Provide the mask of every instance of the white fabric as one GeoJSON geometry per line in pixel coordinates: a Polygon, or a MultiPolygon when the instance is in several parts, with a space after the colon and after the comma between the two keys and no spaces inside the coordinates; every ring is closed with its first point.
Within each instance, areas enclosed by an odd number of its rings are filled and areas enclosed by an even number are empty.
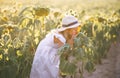
{"type": "Polygon", "coordinates": [[[54,43],[54,36],[55,36],[65,44],[66,41],[65,38],[62,36],[63,35],[56,32],[52,32],[46,36],[40,43],[38,46],[38,47],[35,54],[31,70],[30,77],[31,78],[57,78],[59,73],[59,64],[60,60],[59,59],[59,55],[57,54],[58,48],[57,44],[54,43]]]}
{"type": "Polygon", "coordinates": [[[78,19],[71,15],[66,15],[62,20],[62,25],[67,25],[73,22],[78,21],[78,19]]]}

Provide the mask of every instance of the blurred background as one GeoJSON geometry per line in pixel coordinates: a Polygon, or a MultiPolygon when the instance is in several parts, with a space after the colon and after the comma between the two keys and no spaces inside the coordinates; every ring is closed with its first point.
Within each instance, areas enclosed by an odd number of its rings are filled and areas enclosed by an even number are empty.
{"type": "Polygon", "coordinates": [[[48,33],[53,29],[57,27],[61,26],[61,22],[62,18],[66,15],[72,15],[78,18],[78,19],[81,23],[81,29],[77,38],[76,38],[74,47],[76,47],[71,51],[69,47],[70,46],[63,46],[61,54],[61,59],[62,61],[60,65],[61,74],[61,78],[99,78],[97,77],[104,78],[120,78],[120,48],[119,50],[120,44],[120,0],[0,0],[0,78],[29,78],[29,76],[33,59],[36,49],[39,43],[45,36],[48,33]],[[72,55],[72,60],[71,58],[72,55]]]}
{"type": "Polygon", "coordinates": [[[74,7],[78,8],[79,6],[79,9],[87,9],[98,8],[96,7],[100,8],[104,8],[102,7],[106,8],[110,7],[111,8],[119,8],[119,5],[120,1],[118,0],[83,0],[85,1],[81,0],[58,0],[60,1],[56,0],[0,0],[0,6],[4,6],[5,7],[10,6],[14,6],[15,2],[16,3],[20,4],[24,6],[30,5],[34,5],[38,6],[39,5],[44,6],[48,6],[58,8],[62,8],[62,9],[66,8],[64,9],[69,8],[73,8],[76,9],[74,7]]]}

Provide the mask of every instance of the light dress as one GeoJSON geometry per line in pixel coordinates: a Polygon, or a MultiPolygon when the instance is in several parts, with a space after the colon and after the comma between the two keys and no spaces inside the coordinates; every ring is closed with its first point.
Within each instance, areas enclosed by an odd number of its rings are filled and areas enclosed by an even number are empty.
{"type": "Polygon", "coordinates": [[[58,45],[54,43],[54,36],[59,39],[59,40],[65,44],[66,41],[62,34],[59,33],[55,30],[52,31],[52,32],[47,35],[46,36],[39,44],[36,51],[33,62],[30,75],[30,78],[58,78],[59,74],[59,65],[60,61],[58,53],[57,54],[58,49],[58,45]]]}

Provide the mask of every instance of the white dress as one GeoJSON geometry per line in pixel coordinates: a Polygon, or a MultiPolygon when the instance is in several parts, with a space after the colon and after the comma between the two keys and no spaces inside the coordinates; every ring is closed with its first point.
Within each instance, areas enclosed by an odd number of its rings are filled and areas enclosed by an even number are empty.
{"type": "Polygon", "coordinates": [[[54,43],[54,36],[59,39],[59,40],[65,44],[66,40],[65,39],[62,35],[55,31],[53,31],[47,35],[39,44],[35,54],[31,70],[30,77],[31,78],[58,78],[59,72],[59,63],[60,61],[59,56],[57,52],[58,51],[58,47],[57,44],[54,43]]]}

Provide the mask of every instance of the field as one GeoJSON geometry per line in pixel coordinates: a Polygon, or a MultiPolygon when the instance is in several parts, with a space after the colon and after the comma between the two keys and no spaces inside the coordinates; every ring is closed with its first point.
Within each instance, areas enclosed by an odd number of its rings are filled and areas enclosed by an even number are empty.
{"type": "MultiPolygon", "coordinates": [[[[118,0],[64,0],[59,0],[61,1],[53,0],[28,0],[24,1],[20,0],[0,0],[0,78],[29,78],[29,76],[33,59],[37,46],[39,43],[45,36],[48,33],[53,29],[58,27],[61,26],[61,19],[66,15],[73,15],[78,18],[81,23],[81,30],[75,40],[74,47],[71,51],[70,47],[67,44],[60,48],[59,53],[61,56],[60,71],[61,69],[61,78],[88,78],[85,75],[86,72],[90,74],[96,71],[96,66],[101,65],[103,61],[101,60],[105,59],[110,60],[108,59],[113,57],[107,54],[110,54],[114,55],[113,51],[111,52],[112,49],[116,51],[119,55],[119,47],[116,49],[110,48],[115,46],[112,45],[119,45],[120,31],[120,1],[118,0]]],[[[119,67],[120,66],[118,63],[117,67],[119,67]]]]}

